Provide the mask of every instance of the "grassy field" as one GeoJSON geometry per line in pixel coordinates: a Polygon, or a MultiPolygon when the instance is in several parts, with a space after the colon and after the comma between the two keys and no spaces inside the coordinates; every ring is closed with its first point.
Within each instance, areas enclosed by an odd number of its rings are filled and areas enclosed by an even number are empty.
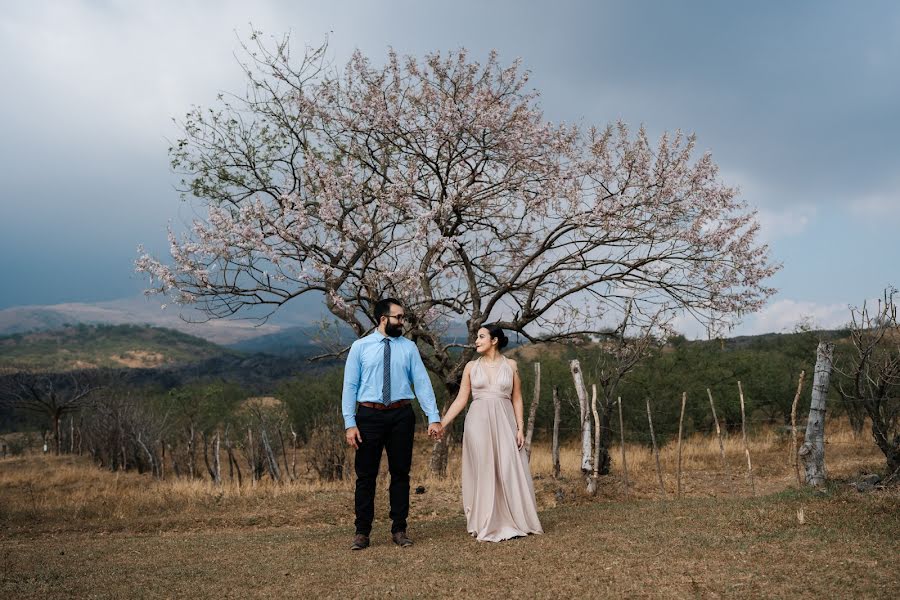
{"type": "Polygon", "coordinates": [[[30,456],[0,460],[0,598],[92,597],[499,597],[806,597],[896,597],[900,591],[900,494],[894,487],[861,494],[846,485],[861,474],[880,467],[882,460],[870,440],[855,441],[844,428],[831,426],[827,458],[831,483],[824,491],[798,491],[784,441],[770,432],[752,440],[757,496],[753,498],[744,470],[742,446],[728,440],[728,477],[720,468],[716,441],[694,437],[684,448],[684,499],[674,499],[676,453],[671,445],[662,450],[668,497],[661,500],[652,459],[646,448],[628,447],[628,465],[633,484],[627,496],[615,462],[614,475],[603,479],[598,497],[588,497],[577,474],[578,456],[575,447],[563,449],[563,478],[553,480],[545,444],[536,447],[533,462],[540,514],[546,534],[495,544],[477,542],[467,537],[459,499],[459,451],[453,451],[448,479],[436,480],[427,474],[428,443],[421,439],[414,465],[413,486],[425,486],[426,493],[412,496],[410,534],[417,544],[404,550],[390,544],[385,490],[379,496],[372,548],[355,554],[348,550],[352,532],[352,482],[320,483],[306,476],[288,484],[214,487],[205,481],[169,480],[158,482],[137,474],[104,472],[78,457],[30,456]]]}

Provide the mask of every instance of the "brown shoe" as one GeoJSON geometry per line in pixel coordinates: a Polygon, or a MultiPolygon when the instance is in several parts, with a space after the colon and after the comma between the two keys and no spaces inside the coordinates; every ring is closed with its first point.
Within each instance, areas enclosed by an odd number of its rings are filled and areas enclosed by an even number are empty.
{"type": "Polygon", "coordinates": [[[355,534],[351,547],[351,550],[361,550],[367,548],[370,544],[369,537],[363,534],[355,534]]]}
{"type": "Polygon", "coordinates": [[[408,537],[405,531],[400,531],[392,533],[392,541],[396,544],[401,547],[408,547],[413,545],[413,541],[408,537]]]}

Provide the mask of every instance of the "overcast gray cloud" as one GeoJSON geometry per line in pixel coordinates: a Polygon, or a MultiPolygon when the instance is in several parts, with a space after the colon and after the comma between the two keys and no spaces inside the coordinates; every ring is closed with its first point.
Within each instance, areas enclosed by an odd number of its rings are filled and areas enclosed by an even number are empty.
{"type": "Polygon", "coordinates": [[[166,223],[189,221],[192,209],[178,201],[166,157],[167,140],[178,134],[171,122],[193,104],[210,105],[219,90],[240,91],[244,85],[232,54],[238,49],[235,31],[247,34],[250,23],[270,34],[291,31],[296,43],[318,44],[328,35],[332,59],[340,65],[357,46],[378,62],[388,46],[413,54],[465,46],[478,58],[496,47],[505,61],[520,56],[530,70],[548,118],[594,125],[620,117],[635,125],[644,122],[652,133],[678,128],[698,133],[700,148],[712,150],[726,181],[740,185],[747,200],[759,208],[765,236],[785,266],[774,282],[782,291],[774,308],[752,322],[752,328],[777,327],[804,312],[833,320],[834,308],[876,294],[885,283],[898,283],[899,246],[893,237],[900,220],[900,34],[900,5],[890,2],[756,2],[361,2],[93,2],[72,0],[4,4],[0,11],[0,77],[6,91],[0,98],[5,123],[0,148],[0,279],[0,306],[109,299],[136,293],[142,284],[130,271],[138,242],[163,252],[166,223]]]}

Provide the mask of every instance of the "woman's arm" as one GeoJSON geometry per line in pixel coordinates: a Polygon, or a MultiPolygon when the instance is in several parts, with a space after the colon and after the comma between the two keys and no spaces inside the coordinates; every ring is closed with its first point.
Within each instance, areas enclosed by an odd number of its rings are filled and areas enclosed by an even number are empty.
{"type": "Polygon", "coordinates": [[[513,378],[512,401],[517,427],[517,432],[516,436],[517,442],[517,446],[520,450],[524,445],[525,438],[524,433],[524,407],[521,389],[521,383],[516,362],[510,359],[511,367],[513,371],[513,378]]]}
{"type": "Polygon", "coordinates": [[[472,363],[470,362],[465,366],[459,391],[457,397],[448,409],[441,422],[441,427],[447,427],[461,412],[467,404],[469,399],[471,390],[470,371],[472,363]]]}

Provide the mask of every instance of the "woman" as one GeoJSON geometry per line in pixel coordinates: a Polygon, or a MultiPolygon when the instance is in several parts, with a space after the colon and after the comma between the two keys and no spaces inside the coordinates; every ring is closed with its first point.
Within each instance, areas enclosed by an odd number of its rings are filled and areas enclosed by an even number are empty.
{"type": "Polygon", "coordinates": [[[535,533],[543,533],[537,514],[535,498],[524,442],[521,384],[515,361],[505,358],[500,352],[509,342],[501,328],[488,324],[478,331],[475,347],[480,357],[466,364],[459,393],[440,423],[446,428],[466,406],[471,392],[474,401],[465,419],[462,466],[462,494],[468,532],[480,541],[499,541],[535,533]]]}

